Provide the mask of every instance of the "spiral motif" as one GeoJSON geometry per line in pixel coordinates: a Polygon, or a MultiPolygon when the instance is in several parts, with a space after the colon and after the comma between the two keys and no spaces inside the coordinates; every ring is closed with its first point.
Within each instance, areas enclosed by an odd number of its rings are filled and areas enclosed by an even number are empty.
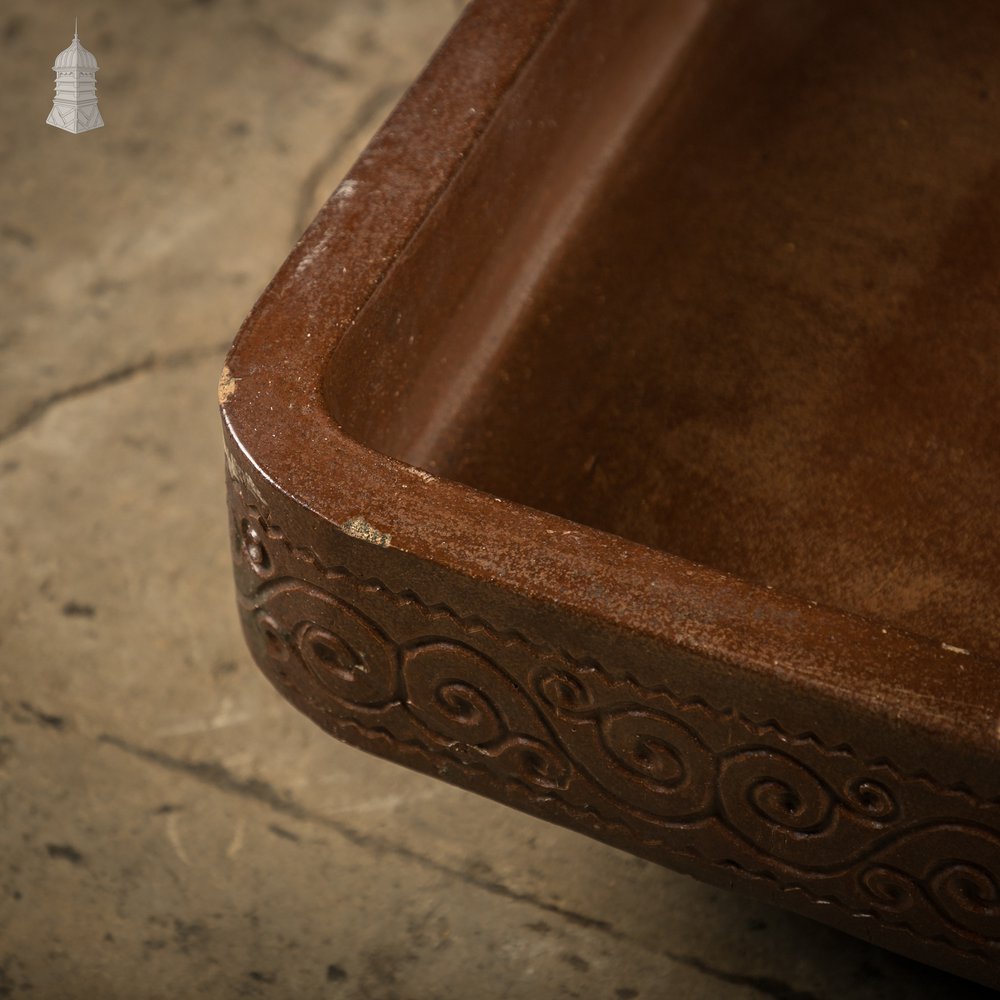
{"type": "Polygon", "coordinates": [[[896,914],[903,914],[919,903],[921,894],[915,880],[905,873],[884,865],[874,865],[862,870],[858,881],[864,896],[881,910],[886,910],[896,914]]]}
{"type": "Polygon", "coordinates": [[[835,800],[829,789],[819,777],[795,759],[775,749],[760,749],[736,752],[724,760],[720,769],[719,796],[723,812],[730,826],[765,854],[793,859],[798,855],[801,839],[812,841],[828,832],[834,813],[835,800]]]}
{"type": "Polygon", "coordinates": [[[1000,942],[1000,835],[980,825],[940,822],[916,826],[901,833],[877,851],[878,870],[890,869],[901,893],[904,880],[911,885],[910,895],[920,900],[923,920],[927,925],[944,922],[951,925],[951,929],[994,943],[1000,942]]]}
{"type": "Polygon", "coordinates": [[[942,915],[956,929],[966,933],[971,932],[986,941],[997,941],[1000,937],[1000,885],[996,873],[980,864],[968,861],[951,861],[939,866],[924,879],[885,865],[870,866],[860,877],[860,886],[875,905],[894,914],[906,913],[912,918],[910,911],[923,910],[921,922],[938,921],[942,915]]]}
{"type": "Polygon", "coordinates": [[[458,681],[449,681],[441,684],[434,692],[430,702],[433,710],[424,705],[411,705],[411,710],[428,725],[444,736],[453,738],[471,746],[489,743],[503,735],[505,728],[497,710],[485,695],[469,684],[458,681]]]}
{"type": "Polygon", "coordinates": [[[958,926],[971,929],[989,939],[1000,939],[1000,883],[995,872],[980,864],[955,861],[940,867],[928,879],[928,892],[933,904],[958,926]]]}
{"type": "Polygon", "coordinates": [[[336,618],[337,632],[310,621],[300,622],[295,629],[295,647],[308,673],[328,691],[344,701],[359,705],[372,705],[386,702],[396,697],[397,681],[394,650],[376,625],[355,610],[338,601],[336,618]]]}
{"type": "Polygon", "coordinates": [[[272,615],[258,609],[251,618],[258,634],[263,638],[265,650],[268,656],[275,660],[282,661],[287,660],[289,653],[289,647],[286,640],[282,634],[282,627],[272,615]]]}
{"type": "Polygon", "coordinates": [[[602,728],[608,750],[628,769],[634,774],[664,788],[673,789],[683,784],[688,777],[688,771],[682,754],[690,740],[678,739],[677,726],[670,725],[668,733],[664,718],[650,713],[631,713],[613,716],[606,721],[602,728]]]}
{"type": "Polygon", "coordinates": [[[403,655],[402,668],[408,710],[421,723],[434,742],[457,743],[469,746],[481,746],[498,740],[509,731],[509,725],[495,705],[514,686],[484,657],[467,647],[445,641],[432,641],[407,650],[403,655]]]}
{"type": "Polygon", "coordinates": [[[826,805],[821,799],[803,796],[799,790],[785,781],[767,778],[761,778],[748,788],[748,798],[758,815],[765,820],[791,830],[806,831],[813,829],[823,822],[828,815],[826,805]]]}
{"type": "Polygon", "coordinates": [[[879,782],[869,779],[858,778],[848,784],[844,792],[844,801],[854,812],[880,823],[890,823],[899,817],[899,807],[893,796],[886,787],[879,782]]]}
{"type": "Polygon", "coordinates": [[[570,731],[566,737],[568,750],[585,766],[587,773],[614,796],[652,816],[670,820],[701,815],[707,810],[715,777],[712,755],[693,732],[680,721],[665,714],[649,710],[621,710],[607,713],[583,732],[570,731]]]}
{"type": "Polygon", "coordinates": [[[572,766],[569,761],[550,746],[540,741],[516,738],[503,748],[497,758],[507,775],[535,787],[547,790],[564,789],[568,784],[573,772],[572,766]]]}
{"type": "Polygon", "coordinates": [[[570,713],[584,712],[593,708],[593,697],[577,676],[564,672],[548,671],[536,683],[536,691],[543,704],[547,705],[559,713],[565,712],[570,713]]]}
{"type": "Polygon", "coordinates": [[[256,525],[245,517],[241,522],[238,537],[240,554],[258,576],[267,578],[271,574],[272,568],[271,560],[264,542],[263,534],[256,525]]]}

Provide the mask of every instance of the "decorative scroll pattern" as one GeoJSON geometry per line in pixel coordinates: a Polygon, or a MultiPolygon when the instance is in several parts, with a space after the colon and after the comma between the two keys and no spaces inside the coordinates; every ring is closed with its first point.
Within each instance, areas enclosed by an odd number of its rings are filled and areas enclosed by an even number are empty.
{"type": "Polygon", "coordinates": [[[864,763],[847,747],[828,749],[811,736],[791,737],[773,724],[759,725],[737,714],[615,676],[590,660],[584,662],[440,605],[429,606],[413,593],[394,593],[378,581],[361,579],[344,567],[322,566],[313,554],[295,548],[251,507],[238,508],[234,528],[245,630],[266,671],[289,698],[323,726],[346,740],[616,843],[634,845],[647,857],[686,858],[800,891],[819,904],[830,904],[993,962],[1000,961],[1000,804],[914,776],[901,775],[888,763],[864,763]]]}

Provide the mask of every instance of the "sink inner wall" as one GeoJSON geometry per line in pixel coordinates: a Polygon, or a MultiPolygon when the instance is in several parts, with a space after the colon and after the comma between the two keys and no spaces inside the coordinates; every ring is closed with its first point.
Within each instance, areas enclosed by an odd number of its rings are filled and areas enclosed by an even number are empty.
{"type": "MultiPolygon", "coordinates": [[[[446,477],[803,597],[859,613],[995,658],[1000,652],[1000,137],[1000,4],[914,0],[904,3],[782,1],[719,5],[672,72],[646,72],[623,96],[633,124],[603,152],[586,129],[614,131],[614,115],[601,103],[599,71],[567,81],[578,93],[533,169],[547,196],[533,199],[528,168],[516,180],[497,143],[510,141],[510,124],[484,139],[478,184],[495,177],[499,206],[482,207],[495,229],[495,254],[462,272],[459,257],[474,200],[460,185],[414,249],[453,263],[462,280],[419,283],[419,259],[401,262],[398,288],[387,287],[332,364],[330,409],[347,430],[378,449],[446,477]],[[377,373],[395,401],[363,416],[366,399],[336,379],[363,355],[371,369],[406,347],[392,317],[405,311],[419,359],[377,373]],[[530,232],[544,230],[546,206],[575,184],[586,193],[555,229],[543,260],[532,258],[530,232]],[[598,123],[585,120],[589,94],[598,123]],[[493,337],[485,357],[476,337],[493,337]]],[[[651,27],[637,19],[632,37],[623,32],[604,72],[627,74],[629,43],[640,59],[651,27]]],[[[546,92],[517,95],[510,114],[544,111],[546,92]]]]}

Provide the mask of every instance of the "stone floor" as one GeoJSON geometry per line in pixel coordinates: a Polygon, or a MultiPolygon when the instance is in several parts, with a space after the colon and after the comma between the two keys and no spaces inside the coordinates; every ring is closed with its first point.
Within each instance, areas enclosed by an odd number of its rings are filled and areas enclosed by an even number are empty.
{"type": "Polygon", "coordinates": [[[813,924],[699,884],[334,743],[282,702],[251,664],[238,632],[230,576],[215,387],[223,353],[244,314],[311,216],[445,32],[460,7],[458,0],[194,0],[97,0],[92,4],[5,0],[0,10],[0,742],[0,997],[67,998],[250,997],[439,998],[773,998],[777,1000],[972,997],[984,992],[813,924]],[[97,54],[104,130],[75,137],[47,126],[54,55],[69,42],[77,13],[82,41],[97,54]]]}

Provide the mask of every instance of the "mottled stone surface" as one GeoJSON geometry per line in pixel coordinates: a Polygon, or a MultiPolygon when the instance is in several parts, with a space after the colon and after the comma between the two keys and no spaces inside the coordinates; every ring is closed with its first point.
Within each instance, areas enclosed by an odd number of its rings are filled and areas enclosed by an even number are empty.
{"type": "Polygon", "coordinates": [[[971,997],[984,992],[809,923],[700,884],[336,744],[279,700],[249,660],[236,621],[227,540],[216,385],[224,349],[264,283],[458,12],[456,0],[104,2],[90,8],[7,0],[0,14],[0,703],[0,996],[47,998],[262,997],[429,998],[504,997],[870,998],[971,997]],[[101,62],[97,86],[106,128],[78,136],[47,127],[54,55],[65,46],[78,13],[81,38],[101,62]]]}

